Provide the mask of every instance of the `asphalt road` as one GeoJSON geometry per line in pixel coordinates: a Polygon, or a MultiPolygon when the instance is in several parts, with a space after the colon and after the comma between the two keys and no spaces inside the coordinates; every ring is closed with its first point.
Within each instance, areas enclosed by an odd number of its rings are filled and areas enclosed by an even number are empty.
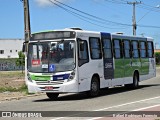
{"type": "MultiPolygon", "coordinates": [[[[45,95],[27,98],[18,100],[8,101],[4,101],[0,102],[0,111],[20,111],[18,112],[27,111],[60,111],[62,112],[53,112],[50,114],[54,114],[58,116],[54,119],[67,119],[66,117],[69,115],[73,116],[75,115],[80,116],[79,114],[87,113],[87,114],[92,111],[130,111],[142,109],[146,107],[158,105],[160,105],[160,68],[158,69],[157,70],[157,75],[156,77],[146,81],[141,82],[139,88],[134,90],[130,90],[125,88],[126,87],[118,87],[105,90],[101,90],[100,96],[93,98],[88,98],[86,94],[83,93],[79,94],[66,94],[60,95],[60,96],[57,101],[52,101],[48,99],[45,95]],[[67,115],[62,111],[70,111],[67,115]],[[76,111],[78,112],[73,112],[76,111]]],[[[48,119],[52,119],[54,118],[49,117],[51,118],[47,118],[48,119]]],[[[101,117],[98,114],[97,117],[101,117]]]]}

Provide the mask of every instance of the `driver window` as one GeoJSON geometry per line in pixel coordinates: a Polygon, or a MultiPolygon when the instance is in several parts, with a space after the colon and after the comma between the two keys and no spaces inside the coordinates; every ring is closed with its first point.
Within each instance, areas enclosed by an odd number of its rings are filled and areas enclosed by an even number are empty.
{"type": "Polygon", "coordinates": [[[89,62],[88,50],[88,46],[87,41],[79,39],[78,42],[78,48],[79,48],[78,52],[78,56],[79,62],[78,63],[79,67],[88,62],[89,62]]]}

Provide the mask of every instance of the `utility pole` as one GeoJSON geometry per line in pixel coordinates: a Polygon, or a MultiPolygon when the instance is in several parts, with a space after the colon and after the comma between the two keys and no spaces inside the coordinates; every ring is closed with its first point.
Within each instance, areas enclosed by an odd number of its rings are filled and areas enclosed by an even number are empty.
{"type": "Polygon", "coordinates": [[[28,77],[27,74],[27,59],[28,47],[28,43],[30,40],[31,35],[30,22],[29,6],[29,0],[19,0],[23,2],[24,10],[24,36],[25,40],[24,44],[25,48],[24,46],[25,50],[25,83],[28,84],[28,82],[26,81],[28,77]]]}
{"type": "Polygon", "coordinates": [[[30,39],[31,34],[30,21],[29,7],[29,1],[27,0],[21,0],[23,1],[24,9],[24,30],[25,44],[25,52],[29,51],[28,50],[28,43],[30,39]]]}
{"type": "Polygon", "coordinates": [[[132,19],[133,31],[133,35],[136,36],[136,28],[137,30],[136,18],[135,7],[137,4],[141,4],[141,0],[140,2],[134,1],[136,2],[127,2],[127,4],[129,4],[133,5],[133,14],[132,19]]]}

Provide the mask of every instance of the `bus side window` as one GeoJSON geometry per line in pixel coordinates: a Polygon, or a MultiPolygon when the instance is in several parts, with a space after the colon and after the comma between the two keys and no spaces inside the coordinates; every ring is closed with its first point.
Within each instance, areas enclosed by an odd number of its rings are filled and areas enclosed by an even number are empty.
{"type": "Polygon", "coordinates": [[[131,54],[129,53],[131,53],[131,49],[130,42],[129,40],[123,40],[124,44],[123,48],[124,46],[123,50],[124,48],[123,53],[124,51],[124,57],[127,58],[131,58],[131,54]]]}
{"type": "Polygon", "coordinates": [[[147,57],[146,52],[146,42],[145,41],[141,41],[139,42],[140,46],[140,57],[142,58],[146,58],[147,57]]]}
{"type": "Polygon", "coordinates": [[[104,55],[103,53],[104,57],[105,58],[112,58],[113,54],[112,56],[112,47],[111,40],[109,39],[104,38],[103,40],[102,38],[103,50],[104,55]]]}
{"type": "Polygon", "coordinates": [[[114,48],[114,57],[117,59],[119,59],[123,57],[122,52],[122,45],[121,40],[116,39],[115,38],[113,42],[114,48]]]}
{"type": "Polygon", "coordinates": [[[79,39],[78,40],[78,65],[79,67],[83,65],[84,64],[89,62],[88,50],[88,46],[87,41],[79,39]]]}
{"type": "Polygon", "coordinates": [[[134,41],[133,39],[132,44],[132,54],[133,58],[139,58],[139,54],[138,45],[138,41],[134,41]]]}
{"type": "Polygon", "coordinates": [[[102,57],[101,46],[100,39],[95,37],[90,37],[89,40],[90,45],[90,49],[91,59],[101,59],[102,57]]]}
{"type": "Polygon", "coordinates": [[[148,57],[151,58],[155,57],[154,56],[154,55],[153,42],[149,41],[147,42],[148,44],[148,50],[147,48],[148,52],[146,53],[148,53],[148,57]]]}

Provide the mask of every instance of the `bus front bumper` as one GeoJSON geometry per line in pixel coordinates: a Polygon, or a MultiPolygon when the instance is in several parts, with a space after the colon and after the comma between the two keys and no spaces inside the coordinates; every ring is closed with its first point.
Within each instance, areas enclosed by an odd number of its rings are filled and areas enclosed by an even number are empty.
{"type": "Polygon", "coordinates": [[[69,92],[73,93],[78,92],[78,85],[76,81],[77,80],[72,80],[68,82],[67,79],[63,84],[53,85],[48,84],[44,85],[36,85],[38,84],[34,81],[30,82],[30,81],[27,82],[28,90],[29,93],[36,93],[45,92],[60,93],[69,93],[69,92]]]}

